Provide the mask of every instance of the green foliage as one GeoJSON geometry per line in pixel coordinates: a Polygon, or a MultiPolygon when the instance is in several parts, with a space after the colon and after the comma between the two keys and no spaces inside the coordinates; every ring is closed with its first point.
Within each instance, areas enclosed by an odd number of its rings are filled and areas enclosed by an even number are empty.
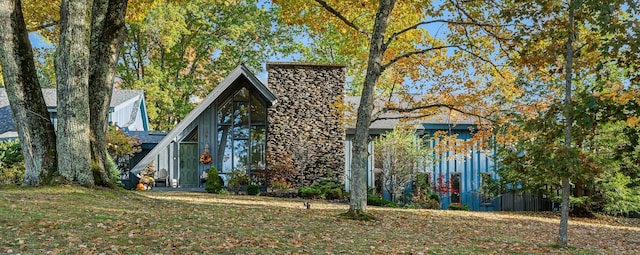
{"type": "Polygon", "coordinates": [[[108,168],[107,170],[109,173],[113,183],[114,183],[119,187],[124,188],[124,184],[122,183],[121,176],[121,172],[115,164],[111,156],[107,155],[107,164],[108,168]]]}
{"type": "Polygon", "coordinates": [[[208,177],[207,180],[205,184],[205,190],[209,193],[214,193],[219,194],[223,192],[224,188],[223,189],[223,184],[218,174],[218,170],[213,166],[209,169],[208,173],[208,177]]]}
{"type": "Polygon", "coordinates": [[[122,82],[122,88],[144,90],[148,105],[149,119],[154,130],[169,130],[195,107],[192,101],[195,98],[203,98],[234,68],[241,62],[256,71],[263,70],[264,62],[276,55],[287,55],[303,46],[293,38],[298,30],[282,27],[283,22],[279,17],[279,7],[264,8],[256,1],[220,1],[187,0],[183,1],[169,1],[152,8],[144,20],[127,24],[128,34],[119,63],[118,72],[122,82]]]}
{"type": "Polygon", "coordinates": [[[254,184],[251,184],[247,186],[247,194],[250,195],[258,195],[260,192],[260,187],[258,185],[254,184]]]}
{"type": "Polygon", "coordinates": [[[406,188],[411,182],[415,180],[420,169],[424,169],[430,158],[427,148],[421,145],[424,141],[417,136],[414,129],[409,125],[397,125],[393,131],[382,135],[375,141],[376,159],[381,161],[376,163],[382,170],[384,176],[383,187],[391,194],[394,202],[399,195],[403,194],[406,188]]]}
{"type": "Polygon", "coordinates": [[[440,197],[437,193],[433,192],[429,192],[429,199],[432,200],[433,200],[439,203],[441,202],[440,197]]]}
{"type": "Polygon", "coordinates": [[[233,170],[230,174],[230,178],[228,181],[228,187],[233,188],[236,194],[240,193],[238,192],[240,187],[248,184],[249,182],[249,178],[248,174],[244,171],[240,170],[233,170]]]}
{"type": "Polygon", "coordinates": [[[467,204],[463,204],[453,203],[448,206],[449,211],[450,210],[456,210],[469,211],[468,205],[467,204]]]}
{"type": "MultiPolygon", "coordinates": [[[[636,185],[633,185],[633,180],[628,176],[623,175],[623,174],[619,172],[617,173],[608,173],[601,179],[599,181],[601,185],[604,202],[604,212],[615,215],[625,215],[634,212],[640,212],[640,186],[636,185]]],[[[636,184],[640,180],[635,180],[636,184]]]]}
{"type": "Polygon", "coordinates": [[[495,198],[499,196],[503,193],[505,192],[505,187],[501,181],[496,179],[492,178],[491,174],[482,174],[482,183],[479,191],[485,199],[491,199],[495,198]]]}
{"type": "Polygon", "coordinates": [[[369,194],[367,196],[367,205],[376,206],[389,207],[394,208],[398,208],[398,206],[395,202],[383,199],[375,195],[369,194]]]}
{"type": "Polygon", "coordinates": [[[311,199],[316,198],[321,198],[323,193],[322,192],[321,190],[316,187],[312,186],[308,186],[310,187],[302,187],[298,189],[298,196],[303,198],[307,198],[311,199]]]}
{"type": "Polygon", "coordinates": [[[136,137],[131,137],[121,129],[119,129],[114,125],[108,125],[106,135],[107,145],[106,143],[108,153],[116,167],[121,170],[120,171],[123,176],[129,171],[129,162],[133,157],[135,153],[141,152],[141,144],[140,140],[136,137]]]}
{"type": "Polygon", "coordinates": [[[25,169],[24,160],[19,140],[15,139],[17,140],[0,141],[0,185],[17,184],[22,183],[23,178],[25,169]]]}
{"type": "Polygon", "coordinates": [[[344,190],[344,186],[339,180],[330,178],[320,178],[314,185],[306,187],[301,187],[298,191],[298,196],[306,198],[320,198],[332,200],[339,199],[343,199],[348,193],[344,190]]]}

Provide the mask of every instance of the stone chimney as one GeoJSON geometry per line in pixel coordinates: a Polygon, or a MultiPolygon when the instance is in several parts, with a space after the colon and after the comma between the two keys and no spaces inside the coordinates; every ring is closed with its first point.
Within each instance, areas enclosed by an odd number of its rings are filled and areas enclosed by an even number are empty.
{"type": "MultiPolygon", "coordinates": [[[[320,178],[335,178],[342,181],[344,177],[345,151],[345,135],[344,126],[340,119],[340,114],[335,106],[344,102],[344,90],[346,79],[346,66],[342,65],[312,64],[306,63],[267,63],[268,79],[267,85],[277,97],[276,105],[268,109],[268,118],[267,153],[289,154],[294,161],[293,165],[298,171],[297,175],[292,177],[288,180],[298,187],[312,184],[320,178]]],[[[271,165],[278,162],[265,162],[271,165]]]]}

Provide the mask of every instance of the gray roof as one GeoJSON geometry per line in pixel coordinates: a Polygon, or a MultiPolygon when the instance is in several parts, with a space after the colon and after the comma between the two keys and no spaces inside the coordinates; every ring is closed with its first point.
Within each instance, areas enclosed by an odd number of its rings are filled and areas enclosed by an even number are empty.
{"type": "MultiPolygon", "coordinates": [[[[418,116],[414,113],[382,112],[379,111],[384,107],[385,102],[389,101],[396,106],[408,108],[419,105],[420,99],[424,97],[420,95],[409,95],[409,100],[399,95],[395,95],[390,98],[376,98],[374,110],[372,116],[379,119],[373,122],[370,127],[370,133],[376,133],[383,132],[387,130],[391,130],[405,117],[418,116]]],[[[424,125],[429,124],[462,125],[467,125],[474,124],[474,120],[466,116],[461,116],[458,114],[454,114],[445,109],[440,109],[433,115],[426,117],[415,118],[410,120],[415,124],[416,131],[425,130],[424,125]]],[[[352,133],[355,126],[355,117],[360,101],[360,96],[346,96],[345,102],[350,110],[354,120],[352,123],[347,123],[347,132],[352,133]]]]}
{"type": "Polygon", "coordinates": [[[140,161],[130,170],[134,173],[138,173],[158,155],[168,145],[194,121],[221,95],[237,80],[243,77],[245,77],[249,82],[264,98],[270,106],[276,104],[276,98],[272,91],[257,78],[244,64],[240,64],[214,89],[210,92],[206,98],[198,105],[172,130],[140,161]]]}
{"type": "MultiPolygon", "coordinates": [[[[10,131],[15,131],[16,129],[5,88],[0,88],[0,134],[10,131]]],[[[113,108],[127,101],[144,95],[143,90],[127,90],[113,89],[112,99],[110,103],[110,107],[113,108]]],[[[42,91],[45,102],[50,111],[55,112],[57,99],[56,89],[52,88],[43,88],[42,91]]]]}
{"type": "Polygon", "coordinates": [[[128,131],[127,134],[132,137],[136,137],[139,138],[141,143],[146,144],[157,144],[161,142],[163,138],[167,135],[167,133],[158,131],[128,131]]]}

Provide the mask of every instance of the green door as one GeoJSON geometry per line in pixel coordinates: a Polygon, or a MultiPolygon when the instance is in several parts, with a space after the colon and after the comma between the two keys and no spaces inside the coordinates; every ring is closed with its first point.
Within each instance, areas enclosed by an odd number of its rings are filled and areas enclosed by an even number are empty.
{"type": "Polygon", "coordinates": [[[196,187],[198,184],[198,143],[180,143],[179,153],[180,159],[180,174],[179,185],[183,187],[196,187]]]}

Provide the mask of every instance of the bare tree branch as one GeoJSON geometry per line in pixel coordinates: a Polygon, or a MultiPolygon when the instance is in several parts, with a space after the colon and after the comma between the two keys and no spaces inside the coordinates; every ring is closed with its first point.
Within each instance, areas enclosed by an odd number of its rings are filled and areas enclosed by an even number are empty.
{"type": "Polygon", "coordinates": [[[356,25],[351,21],[346,18],[346,17],[336,10],[331,6],[326,3],[326,1],[322,0],[314,0],[318,3],[326,10],[344,22],[348,26],[353,28],[358,32],[367,36],[367,38],[370,38],[370,34],[366,31],[356,25]]]}
{"type": "Polygon", "coordinates": [[[505,77],[502,73],[497,65],[491,61],[469,50],[462,47],[457,47],[461,50],[468,53],[468,54],[472,55],[477,58],[484,62],[489,63],[504,80],[505,78],[505,77]]]}
{"type": "Polygon", "coordinates": [[[491,28],[503,27],[516,26],[515,24],[497,25],[493,24],[479,23],[472,20],[472,22],[458,21],[442,19],[437,19],[435,20],[425,21],[417,23],[392,34],[387,40],[388,41],[384,44],[388,46],[397,36],[398,36],[411,30],[417,29],[419,26],[432,24],[435,23],[443,23],[457,25],[465,25],[481,27],[493,27],[491,28]]]}
{"type": "Polygon", "coordinates": [[[431,51],[440,49],[453,48],[458,48],[461,46],[459,45],[446,45],[442,46],[436,46],[429,48],[417,51],[408,52],[399,56],[395,57],[385,64],[382,65],[381,68],[383,70],[387,68],[391,65],[402,59],[410,57],[414,55],[424,54],[425,53],[431,51]]]}
{"type": "Polygon", "coordinates": [[[52,21],[54,22],[47,23],[34,27],[33,27],[26,29],[30,32],[38,31],[44,29],[59,25],[59,21],[52,21]]]}
{"type": "Polygon", "coordinates": [[[378,116],[370,122],[372,123],[379,120],[387,120],[406,119],[418,119],[435,115],[436,114],[423,114],[419,115],[403,116],[401,116],[386,117],[378,116]]]}
{"type": "MultiPolygon", "coordinates": [[[[480,118],[494,123],[495,121],[485,116],[478,114],[466,111],[455,107],[455,106],[448,104],[442,104],[438,103],[440,104],[436,104],[422,105],[408,108],[396,107],[386,107],[382,109],[383,112],[387,112],[392,111],[400,113],[409,113],[414,111],[427,109],[434,108],[445,108],[466,115],[480,118]]],[[[412,116],[407,116],[410,118],[412,116]]],[[[425,115],[428,116],[430,115],[425,115]]],[[[393,118],[395,117],[390,117],[393,118]]]]}

